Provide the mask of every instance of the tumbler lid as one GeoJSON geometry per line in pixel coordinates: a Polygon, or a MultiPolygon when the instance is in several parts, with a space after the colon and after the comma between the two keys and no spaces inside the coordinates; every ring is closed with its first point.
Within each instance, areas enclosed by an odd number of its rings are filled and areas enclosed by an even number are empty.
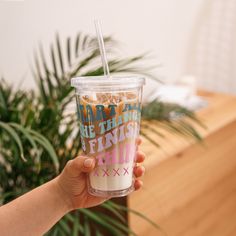
{"type": "Polygon", "coordinates": [[[82,77],[76,77],[71,79],[71,86],[74,87],[78,90],[100,90],[98,91],[107,90],[120,90],[133,89],[142,87],[145,83],[145,78],[137,76],[113,76],[109,77],[105,76],[87,76],[82,77]]]}

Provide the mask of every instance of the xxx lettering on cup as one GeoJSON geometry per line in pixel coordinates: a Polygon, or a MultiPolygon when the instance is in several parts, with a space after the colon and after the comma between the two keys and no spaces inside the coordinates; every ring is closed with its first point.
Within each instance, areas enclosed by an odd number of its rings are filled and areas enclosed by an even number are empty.
{"type": "Polygon", "coordinates": [[[93,176],[100,177],[100,176],[103,177],[111,176],[115,177],[116,176],[127,175],[131,174],[129,172],[129,167],[125,168],[124,166],[121,170],[120,168],[114,169],[116,168],[108,169],[100,169],[100,170],[99,172],[99,168],[96,168],[93,172],[93,176]]]}
{"type": "Polygon", "coordinates": [[[128,168],[127,166],[127,168],[123,168],[124,172],[123,176],[124,175],[127,175],[125,174],[129,175],[128,168]]]}
{"type": "Polygon", "coordinates": [[[108,169],[102,169],[103,173],[103,177],[108,176],[109,176],[108,170],[109,171],[108,169]]]}
{"type": "Polygon", "coordinates": [[[119,170],[121,170],[119,168],[115,169],[113,167],[113,172],[114,172],[113,176],[117,176],[116,175],[120,176],[119,170]]]}

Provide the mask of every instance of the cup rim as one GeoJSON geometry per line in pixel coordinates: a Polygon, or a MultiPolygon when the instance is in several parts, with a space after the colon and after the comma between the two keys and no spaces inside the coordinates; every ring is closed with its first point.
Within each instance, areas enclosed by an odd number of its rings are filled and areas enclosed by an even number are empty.
{"type": "Polygon", "coordinates": [[[102,89],[111,88],[109,89],[115,88],[113,89],[120,88],[118,89],[137,88],[143,86],[145,83],[145,78],[141,76],[109,76],[111,77],[103,76],[83,76],[79,77],[75,77],[71,79],[71,86],[76,88],[80,90],[85,89],[102,89]]]}

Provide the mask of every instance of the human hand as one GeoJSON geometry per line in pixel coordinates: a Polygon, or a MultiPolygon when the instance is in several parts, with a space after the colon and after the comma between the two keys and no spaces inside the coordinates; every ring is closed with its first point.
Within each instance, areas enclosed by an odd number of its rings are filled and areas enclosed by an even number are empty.
{"type": "MultiPolygon", "coordinates": [[[[108,198],[98,197],[89,194],[87,190],[87,178],[86,174],[90,172],[94,169],[95,165],[95,160],[96,159],[84,156],[80,156],[72,160],[68,161],[65,167],[60,175],[55,179],[55,183],[59,192],[64,199],[69,209],[67,210],[71,210],[79,208],[86,208],[95,206],[100,204],[109,199],[108,198]]],[[[141,180],[136,179],[144,174],[145,170],[143,166],[134,166],[134,175],[136,178],[134,184],[135,191],[141,188],[143,184],[141,180]]],[[[137,149],[136,156],[136,163],[142,163],[145,158],[145,154],[137,149]]],[[[137,141],[138,147],[141,143],[141,140],[139,137],[137,141]]]]}

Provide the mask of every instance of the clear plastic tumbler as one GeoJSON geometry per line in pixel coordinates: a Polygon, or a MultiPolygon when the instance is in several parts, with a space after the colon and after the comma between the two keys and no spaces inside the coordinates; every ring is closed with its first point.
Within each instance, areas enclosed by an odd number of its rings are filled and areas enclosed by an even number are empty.
{"type": "Polygon", "coordinates": [[[88,176],[88,192],[93,195],[104,197],[117,197],[124,196],[133,191],[133,185],[134,181],[133,170],[135,163],[135,155],[137,146],[136,142],[139,134],[141,114],[142,93],[142,89],[146,79],[139,77],[130,77],[126,76],[118,77],[95,76],[93,77],[80,77],[72,78],[71,85],[75,87],[76,93],[77,112],[78,116],[82,148],[85,155],[96,158],[96,167],[88,176]]]}

